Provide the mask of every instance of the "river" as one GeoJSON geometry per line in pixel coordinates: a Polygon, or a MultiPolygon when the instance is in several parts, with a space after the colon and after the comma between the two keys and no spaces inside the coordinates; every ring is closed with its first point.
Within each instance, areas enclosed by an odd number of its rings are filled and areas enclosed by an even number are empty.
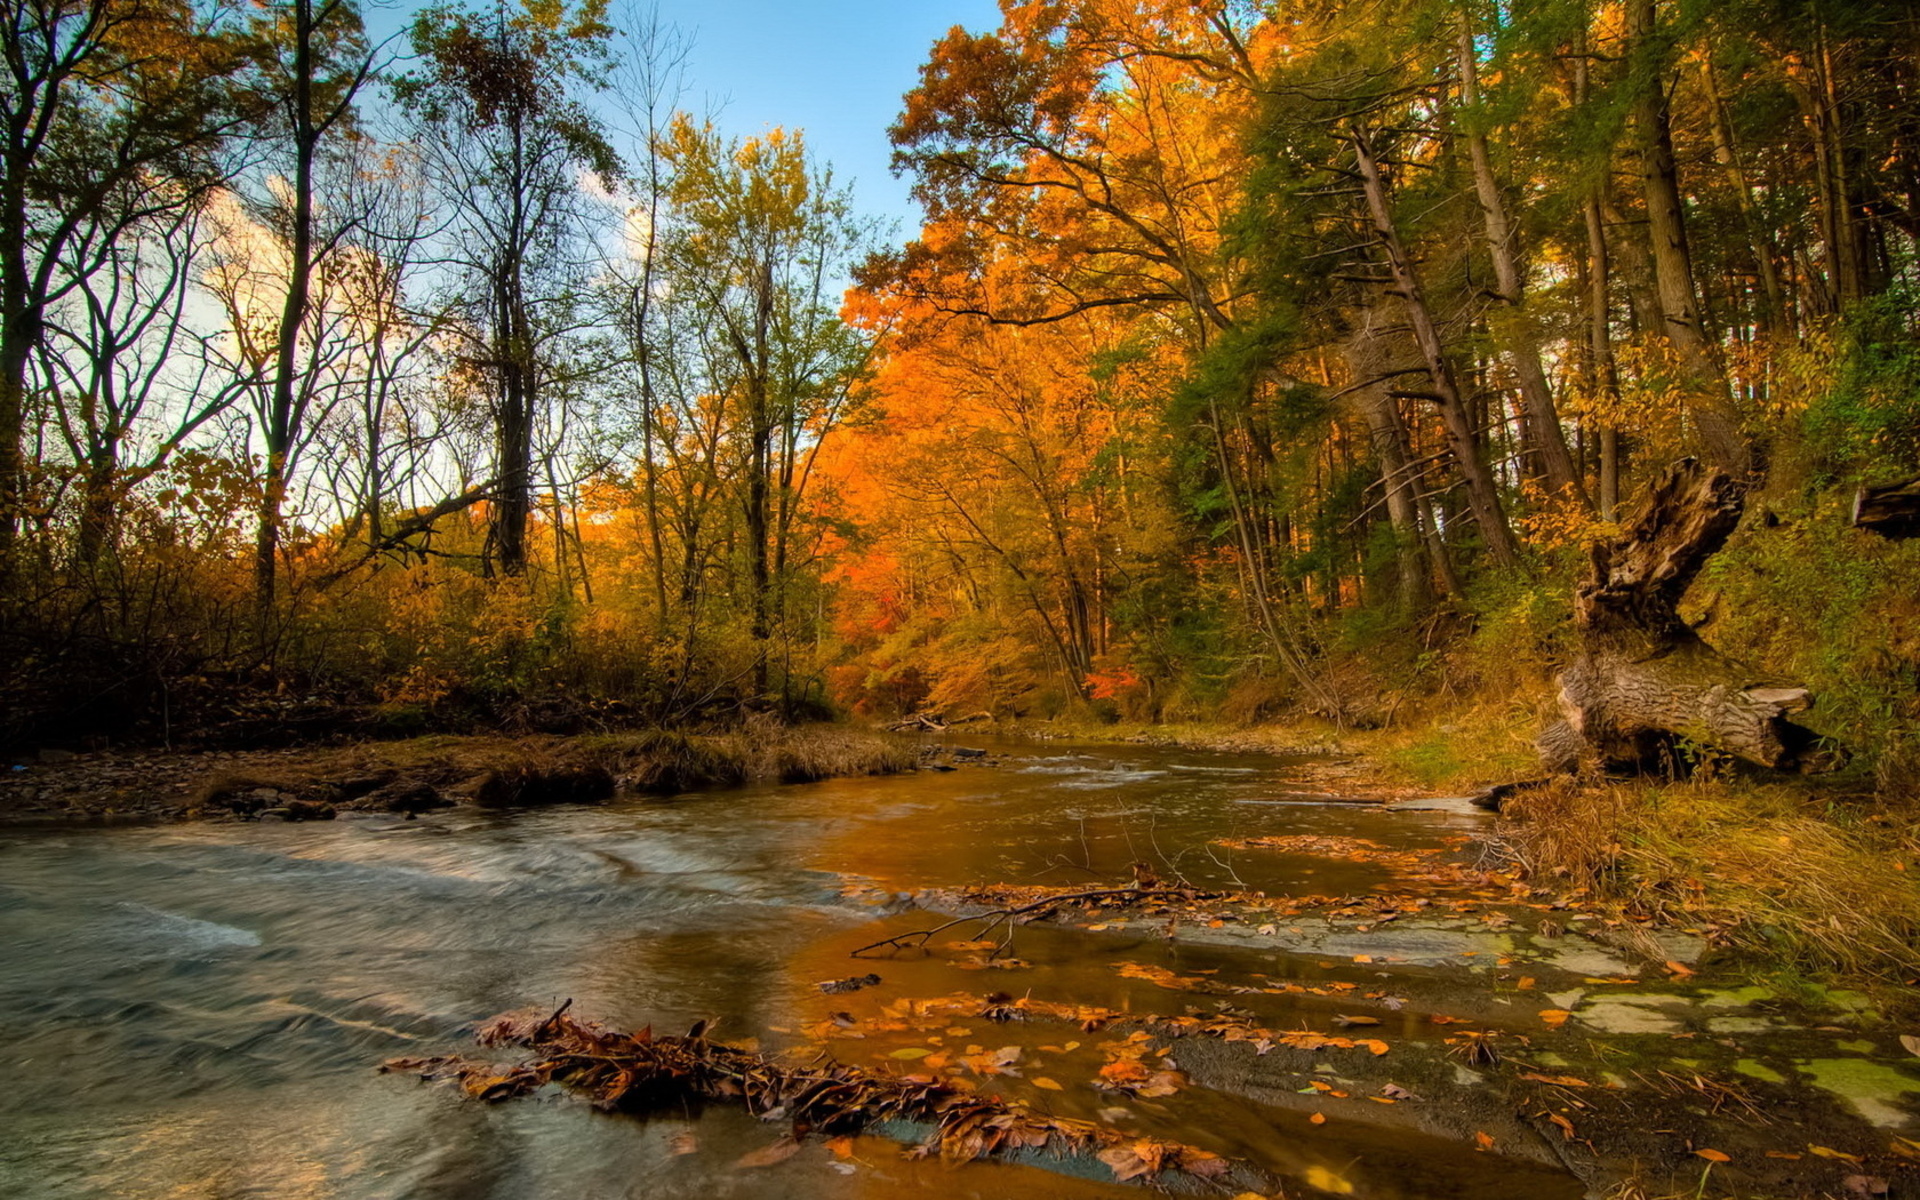
{"type": "MultiPolygon", "coordinates": [[[[875,1070],[897,1069],[898,1037],[859,1040],[858,1022],[893,1000],[999,989],[1108,1007],[1176,1013],[1195,1000],[1114,971],[1119,960],[1186,971],[1262,971],[1295,979],[1385,978],[1354,963],[1139,932],[1103,935],[1034,926],[1018,933],[1019,971],[975,970],[951,952],[857,961],[847,952],[880,936],[937,921],[900,899],[923,889],[974,884],[1125,881],[1136,861],[1197,884],[1344,895],[1383,886],[1387,868],[1328,856],[1221,851],[1216,839],[1270,834],[1357,835],[1413,848],[1440,848],[1485,818],[1457,811],[1395,813],[1317,798],[1290,761],[1132,746],[1063,749],[1005,746],[996,766],[512,812],[459,809],[412,821],[381,816],[310,824],[249,823],[11,829],[0,835],[0,1004],[12,1053],[0,1104],[0,1195],[11,1197],[330,1198],[1137,1196],[1139,1189],[1022,1164],[905,1161],[890,1142],[864,1137],[851,1158],[810,1148],[770,1167],[736,1165],[778,1131],[718,1107],[637,1120],[599,1115],[564,1095],[487,1107],[411,1078],[375,1072],[383,1058],[464,1050],[477,1023],[499,1011],[573,1000],[575,1014],[669,1033],[710,1017],[718,1036],[781,1045],[837,1010],[856,1021],[833,1052],[875,1070]],[[855,995],[823,995],[818,983],[874,970],[883,982],[855,995]]],[[[1317,1129],[1303,1112],[1197,1084],[1163,1100],[1117,1100],[1088,1086],[1100,1059],[1058,1026],[967,1023],[951,1041],[1021,1046],[1030,1069],[1000,1085],[1069,1114],[1126,1122],[1255,1164],[1303,1191],[1383,1197],[1577,1197],[1584,1189],[1564,1170],[1350,1112],[1317,1129]],[[1030,1077],[1044,1074],[1062,1086],[1036,1092],[1030,1077]]],[[[1269,1020],[1324,1021],[1333,1009],[1267,997],[1269,1020]]],[[[1441,995],[1463,972],[1407,967],[1410,983],[1441,995]]],[[[1435,1041],[1409,1014],[1387,1034],[1435,1041]]]]}

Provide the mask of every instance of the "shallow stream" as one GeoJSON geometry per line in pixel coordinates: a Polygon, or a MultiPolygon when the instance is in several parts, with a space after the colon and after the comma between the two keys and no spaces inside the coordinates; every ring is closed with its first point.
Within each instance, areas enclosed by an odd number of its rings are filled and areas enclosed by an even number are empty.
{"type": "MultiPolygon", "coordinates": [[[[976,970],[952,951],[855,961],[848,951],[887,934],[939,922],[903,899],[924,889],[986,883],[1123,883],[1138,862],[1165,878],[1285,893],[1357,894],[1389,886],[1388,867],[1311,855],[1221,849],[1216,839],[1277,834],[1363,837],[1398,848],[1440,848],[1485,818],[1460,811],[1394,812],[1325,800],[1289,761],[1127,746],[1069,751],[1015,746],[995,766],[515,812],[458,809],[424,818],[0,831],[0,1006],[11,1054],[0,1098],[0,1197],[221,1197],[1008,1197],[1140,1196],[1140,1189],[1025,1164],[907,1161],[884,1139],[860,1138],[850,1158],[814,1146],[767,1168],[737,1165],[779,1131],[717,1107],[641,1121],[603,1116],[562,1095],[490,1107],[374,1067],[386,1057],[464,1051],[476,1024],[503,1010],[573,1001],[576,1015],[669,1033],[713,1017],[717,1036],[780,1046],[839,1011],[852,1023],[833,1053],[876,1070],[901,1069],[901,1037],[860,1037],[860,1023],[899,999],[1002,990],[1057,1000],[1174,1014],[1204,1001],[1116,971],[1126,961],[1190,973],[1221,969],[1395,991],[1380,1034],[1396,1044],[1439,1039],[1416,1015],[1455,1000],[1472,1009],[1475,926],[1422,961],[1418,937],[1392,977],[1328,939],[1287,955],[1209,931],[1020,929],[1012,951],[1028,968],[976,970]],[[823,995],[818,983],[873,970],[883,982],[852,995],[823,995]]],[[[1306,1109],[1196,1083],[1165,1099],[1117,1099],[1090,1086],[1101,1059],[1068,1026],[969,1022],[948,1041],[1021,1046],[1026,1069],[993,1085],[1056,1110],[1195,1143],[1271,1172],[1294,1192],[1394,1197],[1579,1197],[1584,1187],[1540,1156],[1506,1157],[1371,1111],[1310,1124],[1306,1109]]],[[[1328,1028],[1342,1002],[1309,994],[1261,997],[1266,1024],[1328,1028]]]]}

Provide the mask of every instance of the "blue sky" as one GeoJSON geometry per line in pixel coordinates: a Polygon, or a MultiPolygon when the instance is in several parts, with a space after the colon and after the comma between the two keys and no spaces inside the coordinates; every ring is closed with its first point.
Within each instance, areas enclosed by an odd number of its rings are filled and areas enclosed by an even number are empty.
{"type": "Polygon", "coordinates": [[[886,130],[899,112],[901,96],[914,86],[932,43],[957,23],[977,32],[997,27],[1000,15],[995,0],[657,0],[661,18],[693,36],[685,107],[715,115],[717,125],[735,136],[751,136],[775,125],[804,129],[811,152],[833,164],[837,180],[854,182],[857,205],[867,213],[898,220],[902,235],[915,232],[918,216],[907,195],[908,183],[891,177],[886,130]]]}

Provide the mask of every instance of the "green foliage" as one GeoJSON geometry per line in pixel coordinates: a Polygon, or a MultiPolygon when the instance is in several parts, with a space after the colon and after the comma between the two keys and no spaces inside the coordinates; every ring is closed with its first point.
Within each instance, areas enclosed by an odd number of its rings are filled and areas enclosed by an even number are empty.
{"type": "MultiPolygon", "coordinates": [[[[1693,611],[1708,621],[1702,631],[1716,648],[1769,674],[1802,682],[1813,690],[1819,706],[1806,723],[1840,740],[1867,766],[1898,776],[1911,766],[1916,751],[1915,722],[1920,713],[1920,542],[1890,540],[1848,527],[1848,496],[1826,491],[1785,514],[1778,525],[1746,529],[1706,567],[1689,600],[1693,611]]],[[[1910,782],[1898,780],[1900,790],[1911,791],[1910,782]]]]}
{"type": "Polygon", "coordinates": [[[1869,474],[1879,481],[1889,474],[1920,470],[1920,337],[1916,337],[1915,312],[1920,310],[1920,290],[1903,285],[1849,312],[1830,345],[1807,361],[1804,369],[1817,373],[1802,419],[1801,449],[1820,480],[1834,480],[1869,474]]]}

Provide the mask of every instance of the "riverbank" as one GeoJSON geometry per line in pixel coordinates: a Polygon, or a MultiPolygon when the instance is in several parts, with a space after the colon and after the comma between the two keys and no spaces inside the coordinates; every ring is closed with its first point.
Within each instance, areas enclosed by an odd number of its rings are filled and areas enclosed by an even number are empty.
{"type": "Polygon", "coordinates": [[[805,782],[833,777],[889,774],[917,767],[922,752],[912,741],[856,728],[825,725],[766,726],[725,733],[697,734],[650,730],[577,736],[435,735],[392,741],[245,750],[48,752],[10,766],[0,778],[0,823],[60,820],[147,821],[263,819],[328,820],[347,813],[388,812],[412,815],[458,805],[505,806],[602,800],[622,792],[663,795],[762,781],[805,782]]]}
{"type": "MultiPolygon", "coordinates": [[[[1882,989],[1911,1005],[1910,990],[1920,976],[1920,793],[1911,782],[1850,772],[1802,777],[1709,763],[1688,779],[1566,779],[1512,796],[1486,840],[1495,852],[1530,879],[1578,889],[1628,919],[1705,924],[1718,945],[1756,976],[1818,980],[1882,989]]],[[[1070,725],[1054,722],[1014,725],[998,732],[1046,743],[1079,739],[1224,752],[1323,756],[1299,769],[1327,792],[1391,802],[1436,795],[1467,796],[1494,785],[1540,776],[1531,741],[1540,717],[1520,706],[1463,708],[1442,722],[1409,722],[1382,730],[1337,730],[1328,725],[1070,725]]]]}

